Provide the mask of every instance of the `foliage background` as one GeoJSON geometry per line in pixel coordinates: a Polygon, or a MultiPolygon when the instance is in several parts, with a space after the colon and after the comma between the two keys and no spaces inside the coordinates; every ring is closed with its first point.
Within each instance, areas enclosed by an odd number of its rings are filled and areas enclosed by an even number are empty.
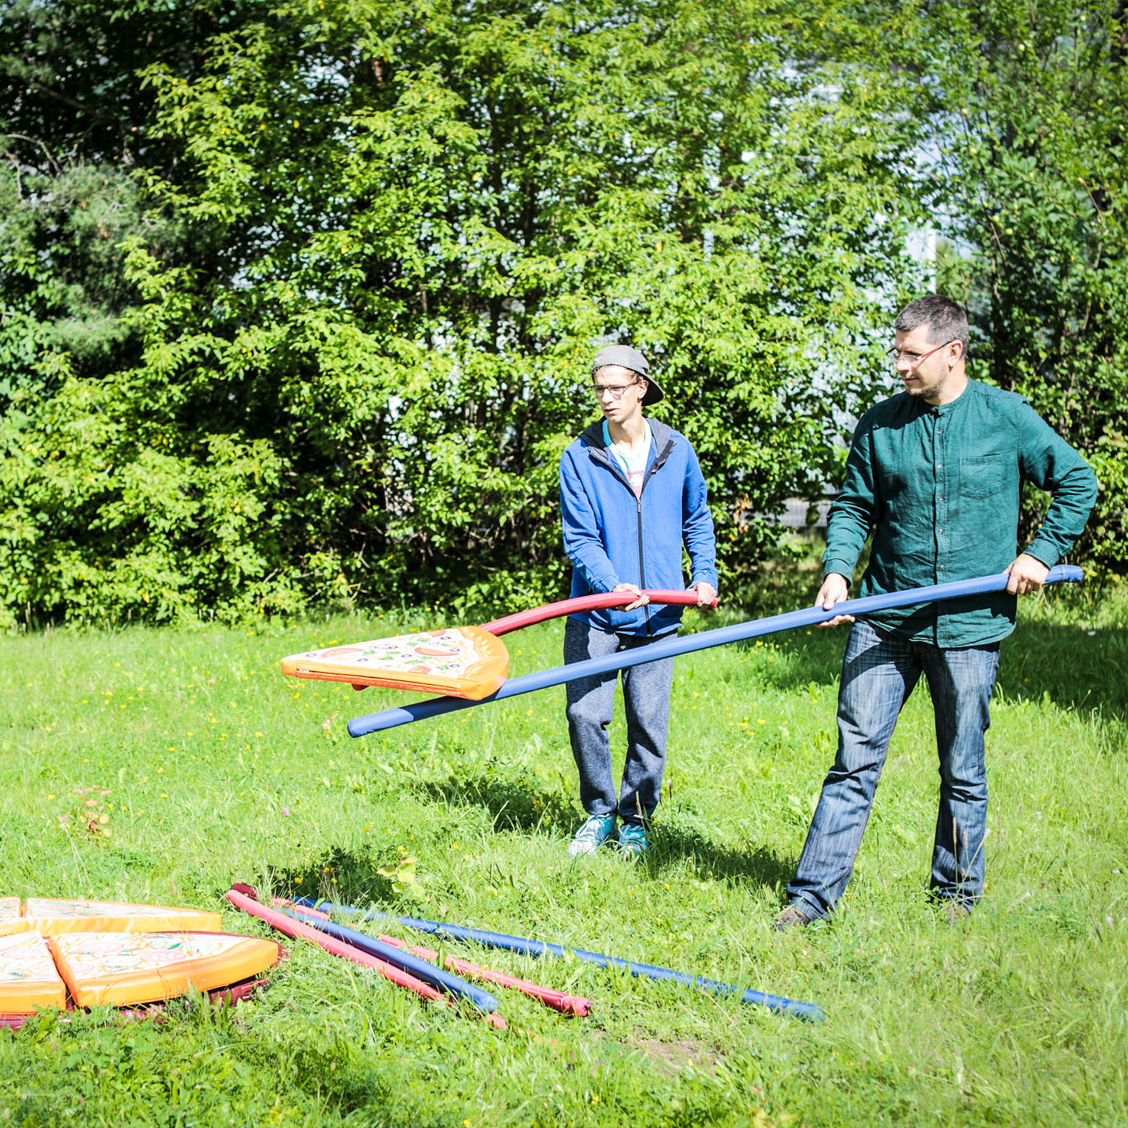
{"type": "Polygon", "coordinates": [[[1123,184],[1124,14],[1115,4],[829,5],[674,0],[444,3],[389,0],[30,2],[0,3],[0,119],[6,155],[0,181],[0,620],[9,626],[61,619],[170,621],[298,610],[311,604],[437,600],[465,613],[500,596],[511,606],[561,594],[566,567],[557,542],[556,465],[560,451],[594,413],[583,387],[588,359],[603,340],[627,340],[647,351],[669,394],[655,412],[685,432],[698,449],[711,488],[727,587],[737,589],[775,540],[767,514],[834,481],[852,419],[889,386],[878,361],[890,313],[905,299],[937,284],[971,305],[979,334],[976,375],[1021,391],[1092,460],[1103,485],[1098,511],[1081,550],[1087,564],[1123,571],[1128,462],[1123,415],[1127,295],[1123,184]],[[936,265],[911,253],[926,226],[942,237],[936,265]]]}

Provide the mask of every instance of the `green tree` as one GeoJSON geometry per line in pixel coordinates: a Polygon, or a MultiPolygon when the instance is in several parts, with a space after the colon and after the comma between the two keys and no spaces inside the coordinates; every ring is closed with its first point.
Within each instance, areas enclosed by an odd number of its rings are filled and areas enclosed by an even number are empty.
{"type": "MultiPolygon", "coordinates": [[[[139,170],[174,166],[179,157],[148,131],[155,100],[139,80],[138,69],[156,57],[173,58],[183,73],[194,73],[209,30],[234,17],[230,7],[139,2],[116,7],[81,3],[41,4],[19,1],[3,4],[0,25],[0,128],[6,158],[0,176],[0,492],[5,519],[0,537],[0,619],[37,615],[114,617],[148,610],[154,568],[139,567],[126,512],[132,509],[160,536],[161,514],[182,497],[189,478],[176,466],[146,498],[138,488],[151,469],[124,437],[143,423],[148,408],[126,415],[113,389],[142,361],[142,336],[137,318],[141,296],[127,269],[127,244],[139,238],[166,258],[181,252],[178,227],[144,197],[139,170]]],[[[188,607],[196,575],[179,581],[188,607]]],[[[166,573],[174,568],[172,556],[160,565],[166,573]]]]}
{"type": "Polygon", "coordinates": [[[776,534],[763,520],[791,491],[819,486],[838,456],[830,443],[844,397],[872,397],[873,340],[888,314],[873,299],[905,274],[906,175],[897,162],[903,125],[895,115],[900,77],[827,55],[836,8],[818,26],[796,18],[790,7],[667,0],[622,4],[327,2],[241,7],[232,18],[167,23],[184,37],[143,67],[126,51],[109,86],[145,114],[131,175],[147,217],[125,241],[121,278],[137,301],[122,317],[137,357],[95,376],[73,371],[31,423],[32,442],[0,468],[0,506],[20,517],[22,556],[4,567],[4,604],[48,615],[169,617],[298,607],[310,599],[349,596],[525,601],[560,592],[564,572],[556,513],[556,464],[562,448],[593,414],[584,367],[600,340],[629,340],[649,352],[669,391],[661,413],[694,440],[709,479],[730,578],[755,564],[776,534]]]}

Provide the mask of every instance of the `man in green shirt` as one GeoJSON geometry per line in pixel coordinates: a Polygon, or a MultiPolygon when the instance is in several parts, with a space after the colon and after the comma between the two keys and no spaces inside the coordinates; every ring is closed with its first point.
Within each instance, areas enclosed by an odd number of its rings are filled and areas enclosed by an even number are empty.
{"type": "MultiPolygon", "coordinates": [[[[815,603],[827,610],[846,598],[855,563],[872,529],[874,543],[859,595],[866,596],[1005,572],[1011,575],[1006,592],[874,613],[854,623],[844,657],[838,705],[838,749],[819,801],[777,928],[806,924],[832,912],[850,877],[898,714],[923,673],[934,707],[941,777],[930,890],[953,920],[966,916],[982,894],[987,804],[984,741],[1001,640],[1014,628],[1017,595],[1035,591],[1082,530],[1096,497],[1096,479],[1084,460],[1041,419],[1021,396],[970,380],[964,371],[969,327],[962,307],[940,295],[925,295],[906,306],[895,319],[895,347],[889,351],[905,390],[875,406],[858,422],[848,459],[845,485],[830,511],[823,583],[815,603]],[[1054,496],[1042,524],[1023,553],[1016,552],[1021,481],[1027,480],[1054,496]]],[[[840,615],[824,625],[854,620],[840,615]]]]}

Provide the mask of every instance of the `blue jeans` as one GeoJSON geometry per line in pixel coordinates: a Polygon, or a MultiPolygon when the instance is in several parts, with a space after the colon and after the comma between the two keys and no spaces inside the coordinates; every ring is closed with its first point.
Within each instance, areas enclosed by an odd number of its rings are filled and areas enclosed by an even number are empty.
{"type": "MultiPolygon", "coordinates": [[[[579,773],[581,802],[588,815],[618,814],[625,823],[648,822],[659,801],[663,777],[674,659],[668,658],[606,674],[582,678],[566,683],[567,717],[571,746],[579,773]],[[612,719],[615,687],[620,672],[622,678],[628,741],[620,794],[615,794],[608,729],[612,719]]],[[[565,625],[564,660],[566,664],[634,649],[669,636],[620,635],[595,628],[569,616],[565,625]]]]}
{"type": "Polygon", "coordinates": [[[932,697],[939,757],[940,797],[932,862],[931,888],[936,898],[960,901],[970,909],[981,896],[984,877],[983,843],[987,825],[987,794],[984,735],[989,726],[989,702],[999,662],[999,643],[953,650],[914,642],[859,621],[853,626],[844,657],[838,704],[838,751],[825,783],[794,877],[787,890],[791,902],[814,920],[833,911],[850,878],[897,718],[923,671],[932,697]]]}

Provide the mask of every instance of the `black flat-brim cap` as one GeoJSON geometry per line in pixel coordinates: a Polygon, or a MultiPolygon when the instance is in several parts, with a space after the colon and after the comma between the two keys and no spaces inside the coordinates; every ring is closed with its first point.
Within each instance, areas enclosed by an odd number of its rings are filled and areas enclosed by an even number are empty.
{"type": "Polygon", "coordinates": [[[649,405],[661,401],[664,397],[664,392],[656,380],[649,375],[649,364],[643,354],[630,346],[616,344],[603,347],[597,354],[592,363],[592,373],[605,366],[614,365],[626,368],[648,381],[648,386],[642,400],[642,405],[649,405]]]}

